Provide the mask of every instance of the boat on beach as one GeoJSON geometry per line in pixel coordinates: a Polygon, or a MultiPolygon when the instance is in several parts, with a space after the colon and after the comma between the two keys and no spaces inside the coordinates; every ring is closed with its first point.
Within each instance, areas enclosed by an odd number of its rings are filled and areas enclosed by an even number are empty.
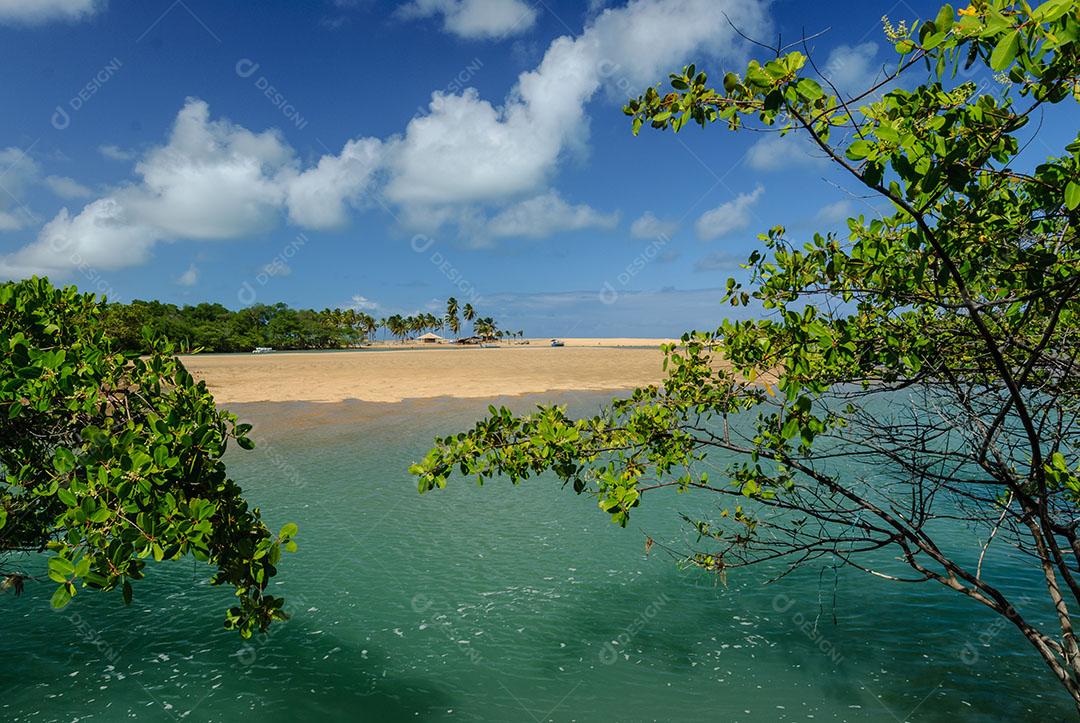
{"type": "Polygon", "coordinates": [[[270,347],[257,347],[251,352],[254,354],[262,354],[271,353],[275,350],[270,347]]]}
{"type": "Polygon", "coordinates": [[[561,347],[565,346],[565,342],[555,339],[551,339],[550,346],[555,347],[561,347]]]}

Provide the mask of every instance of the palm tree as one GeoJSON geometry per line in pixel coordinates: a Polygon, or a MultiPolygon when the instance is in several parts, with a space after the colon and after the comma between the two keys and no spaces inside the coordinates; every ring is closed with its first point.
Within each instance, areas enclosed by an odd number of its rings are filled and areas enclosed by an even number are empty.
{"type": "Polygon", "coordinates": [[[450,297],[447,301],[447,305],[446,320],[451,332],[455,335],[456,338],[460,329],[460,323],[458,317],[458,303],[455,297],[450,297]]]}
{"type": "MultiPolygon", "coordinates": [[[[476,318],[476,313],[474,307],[470,303],[466,303],[463,309],[462,315],[465,320],[471,322],[476,318]]],[[[473,333],[476,334],[475,325],[473,327],[473,333]]]]}
{"type": "Polygon", "coordinates": [[[410,331],[410,320],[403,318],[399,315],[394,315],[388,320],[389,324],[389,329],[393,335],[403,341],[410,331]]]}
{"type": "Polygon", "coordinates": [[[496,334],[496,325],[494,321],[491,317],[484,317],[486,318],[477,319],[474,325],[475,334],[485,339],[494,337],[496,334]]]}

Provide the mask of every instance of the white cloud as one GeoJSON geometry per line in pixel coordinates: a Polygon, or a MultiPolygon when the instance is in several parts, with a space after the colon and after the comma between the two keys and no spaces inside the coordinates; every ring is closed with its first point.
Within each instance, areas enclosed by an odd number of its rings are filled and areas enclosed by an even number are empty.
{"type": "Polygon", "coordinates": [[[474,88],[458,94],[434,93],[427,113],[411,121],[402,137],[395,139],[389,152],[391,176],[386,195],[392,202],[414,206],[495,201],[537,191],[548,183],[562,157],[569,151],[584,147],[589,125],[584,107],[606,83],[623,97],[627,88],[644,88],[689,59],[741,57],[746,47],[729,25],[725,15],[749,34],[761,34],[768,22],[763,3],[734,0],[636,0],[621,8],[603,10],[577,37],[563,36],[552,42],[537,69],[520,74],[517,83],[500,106],[482,98],[474,88]]]}
{"type": "Polygon", "coordinates": [[[23,150],[16,147],[0,148],[0,232],[18,230],[34,223],[36,219],[24,201],[24,192],[27,187],[37,183],[40,179],[41,169],[37,162],[23,150]]]}
{"type": "Polygon", "coordinates": [[[161,235],[168,238],[219,239],[234,238],[266,230],[277,224],[286,193],[279,174],[288,174],[294,161],[293,152],[277,131],[255,133],[224,120],[210,120],[207,103],[190,98],[178,115],[167,145],[150,150],[136,165],[136,173],[142,177],[141,184],[118,191],[117,198],[133,218],[161,230],[161,235]]]}
{"type": "Polygon", "coordinates": [[[51,175],[44,178],[44,183],[53,193],[61,198],[68,199],[86,198],[92,195],[93,192],[89,188],[69,177],[51,175]]]}
{"type": "Polygon", "coordinates": [[[355,206],[359,203],[361,196],[369,187],[382,160],[382,144],[378,139],[367,138],[347,142],[339,156],[325,155],[316,166],[300,173],[289,181],[287,188],[287,201],[289,217],[294,223],[312,228],[324,229],[344,226],[348,220],[347,205],[355,206]]]}
{"type": "Polygon", "coordinates": [[[559,196],[557,192],[551,191],[515,204],[503,210],[487,222],[483,230],[484,235],[491,238],[519,237],[542,238],[559,232],[589,229],[612,229],[618,224],[619,213],[603,214],[586,205],[571,205],[559,196]]]}
{"type": "Polygon", "coordinates": [[[22,149],[16,147],[0,148],[0,186],[7,192],[2,194],[3,198],[0,198],[0,205],[12,200],[12,197],[20,198],[25,187],[37,181],[40,175],[40,167],[37,162],[22,149]]]}
{"type": "Polygon", "coordinates": [[[767,135],[753,144],[746,153],[746,162],[750,168],[762,171],[772,171],[783,170],[795,167],[816,167],[828,165],[822,153],[801,131],[796,131],[783,136],[778,133],[767,135]]]}
{"type": "Polygon", "coordinates": [[[380,304],[362,295],[354,295],[351,300],[349,307],[357,311],[373,311],[380,308],[380,304]]]}
{"type": "Polygon", "coordinates": [[[0,210],[0,232],[19,230],[33,223],[34,219],[31,215],[26,213],[21,206],[9,211],[0,210]]]}
{"type": "Polygon", "coordinates": [[[39,24],[54,20],[77,20],[93,15],[104,7],[104,0],[0,0],[0,23],[25,24],[30,25],[39,24]]]}
{"type": "Polygon", "coordinates": [[[397,9],[398,16],[406,19],[442,16],[445,31],[462,38],[471,39],[499,39],[527,32],[536,22],[539,12],[525,0],[413,0],[397,9]]]}
{"type": "Polygon", "coordinates": [[[272,228],[280,220],[286,197],[287,180],[295,177],[294,154],[275,131],[256,134],[223,120],[210,120],[207,104],[190,98],[180,111],[166,144],[150,150],[134,168],[140,179],[117,188],[74,214],[65,208],[41,230],[35,242],[0,260],[0,270],[7,274],[60,273],[84,263],[104,270],[144,264],[156,243],[179,238],[211,240],[235,238],[272,228]]]}
{"type": "Polygon", "coordinates": [[[136,220],[115,197],[106,197],[92,202],[73,217],[66,207],[40,231],[36,240],[22,249],[0,259],[0,275],[16,277],[63,272],[84,263],[97,268],[113,269],[143,264],[149,257],[149,250],[161,237],[161,231],[136,220]]]}
{"type": "Polygon", "coordinates": [[[185,272],[178,277],[176,281],[178,285],[190,287],[194,286],[198,283],[199,275],[199,270],[193,262],[185,272]]]}
{"type": "Polygon", "coordinates": [[[123,161],[127,161],[132,160],[136,157],[135,153],[112,144],[100,145],[98,149],[102,156],[110,160],[123,161]]]}
{"type": "Polygon", "coordinates": [[[718,251],[709,254],[695,262],[694,267],[694,271],[698,272],[729,271],[737,269],[742,264],[746,262],[746,258],[738,256],[726,251],[718,251]]]}
{"type": "Polygon", "coordinates": [[[836,47],[831,51],[822,70],[822,76],[834,84],[842,96],[849,97],[862,93],[872,87],[882,71],[881,65],[874,62],[879,47],[873,42],[867,42],[854,46],[843,44],[836,47]]]}
{"type": "Polygon", "coordinates": [[[706,240],[712,240],[746,228],[752,223],[752,208],[764,192],[764,188],[758,185],[753,192],[740,194],[733,200],[725,203],[703,214],[697,221],[696,228],[699,238],[706,240]]]}
{"type": "Polygon", "coordinates": [[[645,212],[642,216],[635,220],[630,227],[630,233],[634,238],[643,239],[654,239],[662,237],[671,238],[677,231],[680,224],[676,221],[658,219],[652,212],[645,212]]]}
{"type": "Polygon", "coordinates": [[[282,258],[278,257],[274,261],[263,266],[260,271],[270,277],[285,277],[291,275],[292,269],[282,258]]]}
{"type": "Polygon", "coordinates": [[[852,202],[848,200],[840,200],[822,207],[815,216],[816,221],[828,224],[835,224],[844,221],[853,215],[854,208],[852,202]]]}
{"type": "MultiPolygon", "coordinates": [[[[746,47],[729,25],[727,17],[749,35],[762,35],[768,26],[764,0],[632,0],[624,7],[606,9],[588,21],[582,33],[554,40],[536,69],[523,73],[499,105],[483,99],[475,89],[435,93],[426,113],[412,120],[401,134],[384,139],[360,138],[348,141],[340,154],[327,154],[313,166],[305,167],[278,131],[254,132],[225,120],[213,120],[205,102],[190,98],[179,113],[167,142],[140,155],[133,179],[76,211],[62,210],[24,249],[0,258],[0,272],[19,276],[47,269],[59,273],[85,262],[105,269],[144,264],[156,244],[180,239],[219,240],[258,234],[285,221],[313,229],[341,226],[370,193],[394,205],[404,225],[457,223],[463,231],[480,226],[488,237],[531,236],[583,228],[611,228],[618,216],[568,204],[548,188],[562,158],[586,145],[588,130],[587,104],[605,85],[623,96],[625,87],[644,87],[690,59],[739,59],[746,47]]],[[[132,154],[114,146],[102,146],[101,153],[109,159],[128,160],[132,154]]]]}

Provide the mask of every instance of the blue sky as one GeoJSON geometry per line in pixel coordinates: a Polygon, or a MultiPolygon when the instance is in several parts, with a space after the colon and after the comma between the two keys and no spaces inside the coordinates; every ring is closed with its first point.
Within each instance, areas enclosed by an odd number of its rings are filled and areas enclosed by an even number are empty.
{"type": "MultiPolygon", "coordinates": [[[[11,278],[40,273],[121,299],[152,298],[179,303],[218,301],[234,309],[257,300],[305,307],[356,306],[377,316],[439,309],[447,295],[470,301],[511,328],[538,335],[676,335],[685,329],[712,327],[724,313],[718,290],[768,227],[784,223],[795,236],[842,226],[846,215],[874,209],[796,141],[763,134],[690,129],[679,136],[645,132],[633,139],[621,102],[690,60],[717,76],[754,56],[723,16],[754,37],[791,40],[830,27],[811,47],[818,63],[841,87],[860,88],[894,57],[882,38],[880,16],[910,20],[935,14],[937,3],[767,2],[747,0],[620,0],[604,3],[510,0],[325,0],[244,2],[220,0],[0,0],[0,102],[0,274],[11,278]]],[[[1045,124],[1029,152],[1036,161],[1063,143],[1070,123],[1045,124]]]]}

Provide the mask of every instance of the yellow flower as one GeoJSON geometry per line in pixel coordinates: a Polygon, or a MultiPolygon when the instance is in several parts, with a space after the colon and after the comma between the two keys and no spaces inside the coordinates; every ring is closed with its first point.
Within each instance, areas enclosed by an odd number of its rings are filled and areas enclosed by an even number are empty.
{"type": "Polygon", "coordinates": [[[977,15],[977,10],[970,6],[968,7],[959,9],[957,13],[961,16],[973,16],[977,15]]]}

